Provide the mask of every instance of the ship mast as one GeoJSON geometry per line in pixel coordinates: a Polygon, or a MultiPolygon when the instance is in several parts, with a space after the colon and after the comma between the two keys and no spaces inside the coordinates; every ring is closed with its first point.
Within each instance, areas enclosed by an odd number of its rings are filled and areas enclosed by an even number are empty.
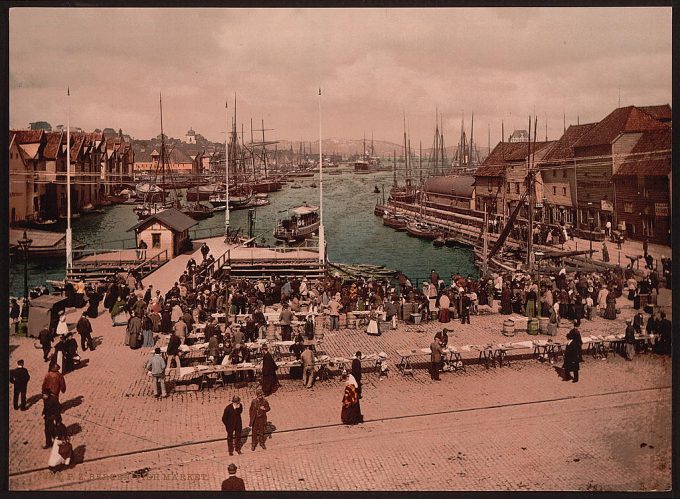
{"type": "Polygon", "coordinates": [[[318,97],[319,115],[319,193],[320,199],[319,212],[320,216],[319,233],[319,262],[323,265],[325,262],[325,237],[323,219],[323,182],[322,149],[322,137],[321,104],[321,88],[319,87],[318,97]]]}
{"type": "Polygon", "coordinates": [[[231,128],[228,112],[228,101],[225,101],[225,190],[226,202],[224,226],[225,228],[225,242],[228,242],[230,226],[229,194],[229,144],[231,128]]]}
{"type": "Polygon", "coordinates": [[[161,138],[161,156],[162,178],[162,186],[161,184],[162,192],[162,202],[164,207],[166,201],[165,180],[165,147],[163,125],[162,102],[162,94],[159,94],[160,112],[161,138]]]}
{"type": "Polygon", "coordinates": [[[66,253],[67,273],[72,267],[73,260],[72,249],[72,240],[71,217],[71,173],[70,150],[71,146],[70,141],[70,88],[67,87],[67,148],[67,162],[66,166],[67,170],[67,214],[66,245],[66,253]]]}

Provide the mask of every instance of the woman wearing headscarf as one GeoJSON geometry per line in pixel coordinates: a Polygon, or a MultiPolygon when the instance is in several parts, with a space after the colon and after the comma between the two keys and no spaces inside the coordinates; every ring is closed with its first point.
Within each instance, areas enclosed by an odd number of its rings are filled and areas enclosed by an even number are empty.
{"type": "Polygon", "coordinates": [[[116,300],[111,309],[110,314],[112,321],[113,326],[119,325],[123,325],[117,321],[118,316],[123,314],[125,310],[125,302],[121,296],[118,296],[116,300]]]}
{"type": "Polygon", "coordinates": [[[361,413],[360,404],[357,391],[357,383],[354,377],[350,374],[345,374],[342,379],[346,379],[346,385],[342,401],[341,418],[343,424],[354,425],[354,424],[363,423],[363,416],[361,413]]]}
{"type": "Polygon", "coordinates": [[[275,361],[266,344],[261,349],[263,353],[262,372],[262,389],[266,397],[278,389],[279,385],[277,378],[276,371],[278,368],[275,361]]]}
{"type": "Polygon", "coordinates": [[[526,299],[525,304],[526,315],[528,318],[532,318],[536,317],[536,308],[537,294],[535,290],[534,285],[531,285],[526,295],[526,299]]]}
{"type": "Polygon", "coordinates": [[[571,373],[573,373],[573,382],[576,383],[579,379],[579,365],[581,357],[582,339],[579,331],[574,327],[567,335],[568,342],[565,348],[563,368],[564,372],[564,381],[572,380],[571,373]]]}
{"type": "Polygon", "coordinates": [[[501,314],[508,315],[512,314],[512,298],[513,294],[506,282],[503,287],[501,294],[501,314]]]}
{"type": "Polygon", "coordinates": [[[439,299],[439,309],[438,318],[439,322],[444,323],[448,323],[450,320],[450,299],[446,293],[442,293],[439,299]]]}

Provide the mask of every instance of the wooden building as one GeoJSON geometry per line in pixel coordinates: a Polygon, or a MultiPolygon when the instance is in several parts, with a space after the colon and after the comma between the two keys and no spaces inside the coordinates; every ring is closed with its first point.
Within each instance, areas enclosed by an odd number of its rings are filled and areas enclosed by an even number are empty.
{"type": "Polygon", "coordinates": [[[136,246],[138,247],[141,241],[145,241],[148,249],[156,251],[168,250],[167,258],[173,258],[183,252],[190,243],[189,236],[189,229],[199,223],[194,220],[175,208],[171,208],[152,215],[146,219],[139,222],[128,230],[135,232],[136,246]]]}
{"type": "Polygon", "coordinates": [[[652,130],[641,133],[622,134],[635,141],[630,153],[620,162],[613,175],[613,185],[615,196],[616,216],[619,223],[624,223],[629,238],[636,239],[648,238],[652,242],[671,245],[671,217],[672,129],[667,127],[664,129],[652,130]]]}
{"type": "Polygon", "coordinates": [[[45,145],[45,133],[41,130],[36,131],[9,131],[9,180],[10,184],[9,195],[9,201],[10,223],[28,220],[32,220],[37,217],[39,212],[38,199],[36,192],[35,174],[40,153],[45,145]]]}
{"type": "Polygon", "coordinates": [[[576,187],[577,227],[588,230],[591,224],[596,228],[603,228],[608,220],[616,226],[615,214],[616,210],[612,177],[616,160],[625,157],[632,149],[636,142],[635,137],[626,133],[669,129],[669,124],[656,118],[663,115],[663,106],[652,106],[648,108],[640,108],[630,106],[616,109],[584,134],[573,146],[576,176],[576,187]]]}
{"type": "Polygon", "coordinates": [[[573,144],[597,124],[591,122],[590,124],[572,125],[566,130],[562,136],[549,150],[538,165],[543,185],[543,221],[552,224],[573,224],[576,216],[576,208],[575,197],[576,193],[574,159],[573,144]]]}

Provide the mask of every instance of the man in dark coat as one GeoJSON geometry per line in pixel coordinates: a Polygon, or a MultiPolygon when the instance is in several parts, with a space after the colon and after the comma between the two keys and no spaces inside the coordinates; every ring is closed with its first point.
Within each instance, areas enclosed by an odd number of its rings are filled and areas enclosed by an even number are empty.
{"type": "Polygon", "coordinates": [[[17,360],[17,368],[10,370],[10,381],[14,386],[13,406],[15,411],[19,409],[19,398],[21,398],[21,402],[20,407],[22,411],[26,411],[26,397],[27,385],[30,379],[28,371],[24,366],[24,360],[17,360]]]}
{"type": "Polygon", "coordinates": [[[80,336],[81,340],[81,348],[84,352],[89,348],[90,350],[94,350],[94,345],[93,340],[91,335],[92,331],[92,327],[86,313],[83,313],[76,326],[76,329],[80,336]]]}
{"type": "Polygon", "coordinates": [[[39,333],[38,337],[43,351],[43,358],[46,363],[49,359],[49,355],[51,348],[52,340],[54,335],[49,331],[48,327],[44,327],[39,333]]]}
{"type": "Polygon", "coordinates": [[[259,388],[256,391],[256,397],[251,403],[249,410],[250,425],[252,429],[252,450],[254,451],[258,443],[264,449],[266,449],[265,442],[266,435],[265,435],[267,420],[267,413],[270,409],[270,406],[264,395],[263,389],[259,388]]]}
{"type": "Polygon", "coordinates": [[[362,355],[361,351],[357,351],[355,357],[352,361],[351,368],[351,373],[355,379],[357,383],[357,394],[359,399],[363,398],[362,397],[361,364],[361,359],[362,355]]]}
{"type": "Polygon", "coordinates": [[[571,372],[573,374],[573,382],[576,383],[579,379],[579,364],[581,360],[582,341],[579,330],[574,327],[567,335],[568,342],[565,348],[563,365],[564,375],[563,381],[567,381],[572,380],[571,372]]]}
{"type": "Polygon", "coordinates": [[[63,355],[64,373],[71,372],[74,368],[75,358],[77,354],[78,345],[76,340],[73,337],[73,333],[68,333],[65,340],[63,350],[63,355]]]}
{"type": "Polygon", "coordinates": [[[262,372],[262,389],[265,396],[268,396],[275,391],[279,385],[276,374],[277,366],[267,346],[265,344],[262,348],[263,355],[262,372]]]}
{"type": "Polygon", "coordinates": [[[670,354],[672,350],[672,325],[671,321],[666,318],[666,314],[662,311],[660,315],[660,319],[656,326],[660,336],[661,347],[660,349],[661,353],[666,354],[670,354]]]}
{"type": "Polygon", "coordinates": [[[234,449],[239,454],[241,454],[241,443],[242,423],[241,416],[243,409],[239,395],[234,395],[230,404],[226,406],[223,413],[222,420],[227,433],[227,440],[229,455],[233,455],[234,449]]]}
{"type": "Polygon", "coordinates": [[[245,491],[245,485],[242,479],[236,476],[237,468],[235,464],[231,463],[228,467],[229,478],[222,482],[221,491],[245,491]]]}
{"type": "Polygon", "coordinates": [[[51,447],[53,443],[53,439],[56,435],[56,426],[61,423],[61,406],[58,397],[51,393],[50,388],[44,387],[42,391],[42,397],[44,405],[42,414],[44,418],[44,424],[45,444],[42,448],[47,449],[51,447]]]}

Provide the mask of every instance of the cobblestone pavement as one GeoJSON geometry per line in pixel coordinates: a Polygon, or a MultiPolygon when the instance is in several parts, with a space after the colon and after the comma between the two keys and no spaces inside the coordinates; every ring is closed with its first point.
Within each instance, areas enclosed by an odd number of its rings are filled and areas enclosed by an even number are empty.
{"type": "MultiPolygon", "coordinates": [[[[376,338],[354,330],[326,333],[324,348],[330,355],[348,355],[359,349],[367,353],[385,351],[390,355],[390,377],[380,382],[375,373],[365,371],[362,410],[369,423],[351,429],[338,424],[343,386],[338,377],[317,383],[310,391],[283,375],[282,388],[270,397],[273,435],[267,450],[234,457],[250,489],[370,489],[407,490],[430,489],[559,489],[600,490],[670,488],[670,359],[652,354],[639,355],[630,363],[613,354],[606,361],[585,357],[579,384],[562,383],[554,367],[529,358],[514,359],[510,367],[489,368],[470,362],[465,372],[443,373],[441,383],[432,382],[423,364],[409,377],[396,372],[396,349],[428,346],[440,323],[428,323],[416,326],[405,326],[376,338]]],[[[256,384],[199,391],[178,386],[166,400],[155,400],[143,366],[150,350],[131,350],[123,345],[124,327],[112,328],[107,313],[92,322],[99,345],[95,351],[82,353],[83,367],[66,375],[67,392],[61,396],[65,418],[79,462],[74,468],[54,475],[45,469],[49,451],[41,450],[43,435],[39,389],[46,367],[33,339],[11,337],[10,363],[23,357],[32,376],[28,391],[30,407],[26,412],[10,411],[10,486],[13,490],[58,487],[74,481],[70,488],[131,489],[219,488],[226,461],[220,413],[232,395],[237,392],[248,406],[256,384]],[[208,474],[196,481],[186,479],[154,480],[152,475],[167,472],[208,474]],[[149,467],[147,479],[131,477],[130,472],[149,467]],[[90,480],[90,476],[113,474],[116,478],[90,480]]],[[[510,341],[499,333],[505,315],[472,316],[472,325],[452,324],[451,345],[510,341]]],[[[583,324],[582,333],[623,332],[623,320],[634,313],[623,298],[621,315],[615,322],[598,319],[583,324]]],[[[533,338],[519,332],[513,342],[533,338]]],[[[668,301],[671,293],[664,289],[659,299],[668,301]]],[[[565,337],[567,326],[560,328],[558,338],[565,337]]]]}

